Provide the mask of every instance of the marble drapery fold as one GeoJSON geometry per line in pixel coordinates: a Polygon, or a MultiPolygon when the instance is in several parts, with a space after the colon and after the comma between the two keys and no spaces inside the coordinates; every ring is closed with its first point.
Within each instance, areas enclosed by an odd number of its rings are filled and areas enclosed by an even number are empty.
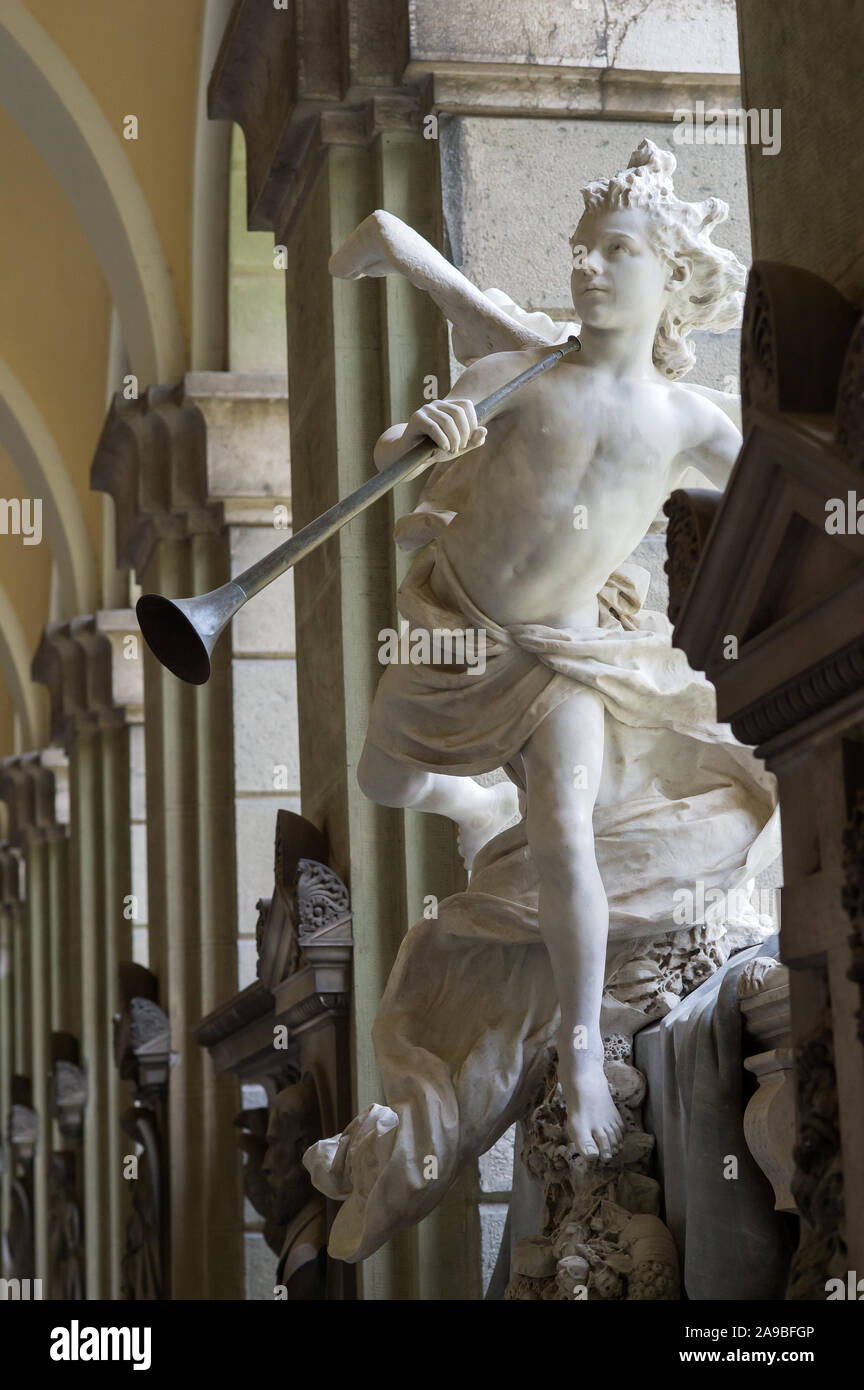
{"type": "MultiPolygon", "coordinates": [[[[528,623],[502,628],[477,609],[434,544],[421,550],[400,589],[400,610],[413,628],[483,626],[487,635],[485,670],[407,665],[389,667],[375,718],[385,721],[387,751],[409,763],[442,771],[478,773],[502,766],[520,783],[520,749],[545,715],[579,687],[598,692],[607,712],[604,771],[594,817],[597,859],[611,908],[606,982],[634,955],[634,941],[682,931],[674,916],[677,890],[701,884],[710,910],[699,915],[700,894],[692,893],[696,912],[687,929],[707,920],[727,936],[728,949],[760,939],[774,928],[755,913],[746,896],[753,879],[780,853],[773,779],[717,718],[713,689],[671,645],[668,619],[640,607],[648,575],[629,564],[604,585],[597,628],[566,631],[528,623]]],[[[539,1084],[558,1023],[558,1005],[547,952],[538,930],[536,876],[522,823],[503,831],[479,853],[468,889],[439,903],[437,919],[423,920],[405,935],[372,1032],[386,1104],[372,1104],[340,1134],[311,1146],[303,1160],[317,1188],[343,1203],[330,1233],[330,1255],[351,1262],[364,1259],[400,1229],[418,1222],[440,1201],[462,1164],[480,1155],[524,1112],[539,1084]]],[[[649,1016],[638,1006],[618,1002],[611,991],[604,1000],[603,1033],[631,1037],[649,1016]]]]}

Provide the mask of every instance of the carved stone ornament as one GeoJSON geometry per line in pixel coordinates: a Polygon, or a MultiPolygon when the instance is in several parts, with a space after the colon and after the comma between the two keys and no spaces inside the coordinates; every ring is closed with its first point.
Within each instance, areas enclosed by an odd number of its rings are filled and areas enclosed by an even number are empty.
{"type": "Polygon", "coordinates": [[[320,1136],[322,1129],[315,1086],[309,1081],[290,1085],[278,1093],[270,1108],[241,1113],[235,1122],[245,1130],[242,1143],[247,1159],[244,1169],[244,1193],[265,1221],[264,1235],[269,1246],[279,1258],[278,1283],[285,1283],[289,1300],[324,1297],[326,1237],[325,1201],[314,1189],[301,1160],[304,1150],[320,1136]],[[319,1232],[315,1241],[311,1239],[313,1231],[319,1232]]]}
{"type": "Polygon", "coordinates": [[[300,940],[304,945],[308,938],[317,937],[332,933],[334,928],[344,923],[350,916],[348,891],[341,879],[326,865],[307,859],[301,859],[298,866],[297,895],[300,940]]]}
{"type": "Polygon", "coordinates": [[[851,951],[851,960],[848,975],[859,987],[860,1006],[857,1012],[858,1035],[864,1043],[864,791],[859,789],[850,821],[844,832],[844,873],[843,906],[850,919],[851,931],[848,940],[851,951]]]}
{"type": "Polygon", "coordinates": [[[851,465],[859,468],[864,467],[864,316],[859,321],[850,339],[838,386],[836,406],[835,435],[836,443],[851,465]]]}
{"type": "Polygon", "coordinates": [[[51,1156],[48,1179],[49,1202],[48,1209],[49,1247],[51,1265],[50,1298],[58,1300],[79,1301],[84,1298],[83,1265],[82,1217],[76,1182],[76,1154],[72,1152],[54,1152],[51,1156]]]}
{"type": "Polygon", "coordinates": [[[776,1210],[796,1213],[797,1208],[791,1185],[795,1167],[793,1153],[795,1141],[795,1083],[791,1031],[789,968],[773,957],[757,957],[744,968],[738,980],[737,995],[747,1033],[757,1040],[763,1050],[746,1057],[743,1067],[758,1079],[758,1089],[745,1107],[744,1132],[750,1152],[773,1187],[776,1210]]]}
{"type": "Polygon", "coordinates": [[[169,1071],[178,1056],[170,1049],[170,1019],[153,999],[133,997],[115,1018],[114,1054],[121,1077],[134,1083],[140,1096],[145,1097],[162,1093],[167,1085],[169,1071]]]}
{"type": "Polygon", "coordinates": [[[610,1161],[580,1157],[567,1137],[565,1108],[557,1076],[555,1051],[551,1048],[543,1086],[526,1122],[522,1161],[544,1190],[543,1228],[538,1235],[519,1242],[514,1252],[513,1276],[505,1294],[507,1300],[534,1301],[676,1300],[681,1296],[677,1256],[672,1236],[660,1218],[660,1184],[649,1175],[655,1138],[643,1128],[641,1110],[646,1085],[644,1075],[632,1065],[632,1037],[639,1028],[664,1015],[727,960],[731,947],[721,926],[698,926],[646,942],[630,959],[620,962],[604,996],[604,1068],[613,1098],[626,1130],[621,1152],[610,1161]]]}
{"type": "Polygon", "coordinates": [[[88,1085],[86,1073],[81,1067],[70,1061],[58,1060],[54,1062],[49,1082],[49,1098],[50,1112],[57,1120],[61,1133],[68,1139],[79,1139],[83,1131],[84,1111],[88,1096],[88,1085]]]}
{"type": "Polygon", "coordinates": [[[798,1104],[798,1142],[794,1153],[796,1169],[792,1184],[792,1190],[802,1217],[802,1238],[792,1262],[787,1298],[794,1300],[824,1300],[826,1280],[835,1276],[845,1279],[848,1263],[844,1232],[844,1190],[836,1076],[834,1064],[831,1018],[826,1014],[807,1040],[796,1049],[798,1104]]]}
{"type": "Polygon", "coordinates": [[[39,1136],[39,1119],[36,1110],[29,1106],[21,1104],[13,1104],[10,1109],[8,1123],[8,1134],[9,1142],[19,1160],[28,1162],[32,1159],[39,1136]]]}
{"type": "Polygon", "coordinates": [[[663,512],[669,519],[666,537],[668,557],[664,565],[669,585],[668,615],[672,623],[676,622],[697,567],[706,539],[720,503],[720,493],[693,489],[675,489],[663,505],[663,512]]]}
{"type": "Polygon", "coordinates": [[[125,1249],[122,1261],[122,1296],[131,1301],[154,1301],[166,1297],[167,1241],[167,1196],[164,1179],[164,1163],[159,1121],[156,1111],[146,1104],[140,1104],[127,1111],[122,1119],[123,1130],[141,1147],[138,1159],[138,1175],[132,1191],[132,1212],[127,1222],[125,1249]]]}
{"type": "Polygon", "coordinates": [[[860,312],[829,283],[811,272],[795,265],[758,261],[750,269],[742,323],[741,390],[746,431],[748,412],[754,409],[773,415],[786,411],[833,413],[837,387],[849,339],[860,312]]]}

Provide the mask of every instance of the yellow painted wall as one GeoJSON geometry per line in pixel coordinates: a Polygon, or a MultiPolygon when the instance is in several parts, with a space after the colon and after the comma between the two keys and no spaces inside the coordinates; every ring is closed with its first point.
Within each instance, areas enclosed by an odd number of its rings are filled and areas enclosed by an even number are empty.
{"type": "Polygon", "coordinates": [[[58,44],[90,89],[118,136],[122,136],[124,116],[137,115],[140,138],[122,143],[148,203],[171,271],[178,308],[188,348],[190,317],[190,260],[191,206],[199,53],[203,0],[26,0],[29,11],[58,44]]]}
{"type": "MultiPolygon", "coordinates": [[[[105,415],[111,300],[99,263],[64,193],[28,137],[3,108],[0,94],[0,263],[4,288],[0,313],[0,354],[39,408],[74,485],[98,576],[101,550],[102,495],[89,490],[89,471],[105,415]]],[[[196,107],[203,0],[24,0],[28,9],[64,52],[121,138],[126,115],[138,116],[138,140],[123,140],[123,147],[150,208],[171,275],[188,353],[191,316],[191,236],[196,107]]],[[[52,558],[48,543],[24,548],[19,537],[0,537],[0,582],[12,601],[33,653],[49,616],[52,558]]],[[[0,671],[0,757],[13,751],[11,695],[0,671]]],[[[28,495],[11,460],[0,452],[0,497],[28,495]]]]}
{"type": "Polygon", "coordinates": [[[4,172],[0,185],[0,263],[6,269],[0,330],[0,353],[35,402],[61,452],[76,489],[95,555],[100,542],[101,497],[89,490],[89,470],[104,418],[106,371],[111,305],[107,287],[97,260],[61,188],[22,129],[0,107],[0,142],[4,172]]]}

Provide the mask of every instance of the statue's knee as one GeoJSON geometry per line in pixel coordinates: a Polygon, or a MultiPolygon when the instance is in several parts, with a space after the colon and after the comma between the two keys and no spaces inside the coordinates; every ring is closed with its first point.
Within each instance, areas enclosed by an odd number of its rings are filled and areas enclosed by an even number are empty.
{"type": "Polygon", "coordinates": [[[426,774],[407,767],[370,745],[366,745],[357,766],[357,781],[363,795],[378,804],[398,808],[409,806],[422,795],[426,781],[426,774]]]}
{"type": "Polygon", "coordinates": [[[541,815],[532,815],[529,801],[528,838],[532,856],[540,872],[548,871],[559,877],[565,874],[578,876],[595,862],[595,850],[592,815],[578,808],[570,814],[566,811],[549,811],[541,815]]]}
{"type": "Polygon", "coordinates": [[[380,801],[386,784],[385,780],[383,762],[380,753],[366,745],[357,766],[356,776],[359,789],[366,798],[373,801],[380,801]]]}

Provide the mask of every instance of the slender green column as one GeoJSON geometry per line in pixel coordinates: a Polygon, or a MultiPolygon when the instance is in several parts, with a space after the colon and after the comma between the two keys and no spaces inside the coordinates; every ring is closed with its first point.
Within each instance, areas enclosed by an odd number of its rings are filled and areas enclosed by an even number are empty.
{"type": "Polygon", "coordinates": [[[103,968],[105,904],[103,873],[103,803],[98,732],[92,726],[81,728],[70,749],[70,772],[74,855],[76,860],[74,916],[80,943],[81,973],[81,1050],[88,1081],[88,1095],[83,1138],[83,1187],[86,1240],[86,1290],[88,1299],[110,1297],[111,1239],[110,1223],[105,1217],[109,1196],[109,1169],[113,1148],[108,1099],[111,1082],[104,1042],[111,1006],[103,968]]]}

